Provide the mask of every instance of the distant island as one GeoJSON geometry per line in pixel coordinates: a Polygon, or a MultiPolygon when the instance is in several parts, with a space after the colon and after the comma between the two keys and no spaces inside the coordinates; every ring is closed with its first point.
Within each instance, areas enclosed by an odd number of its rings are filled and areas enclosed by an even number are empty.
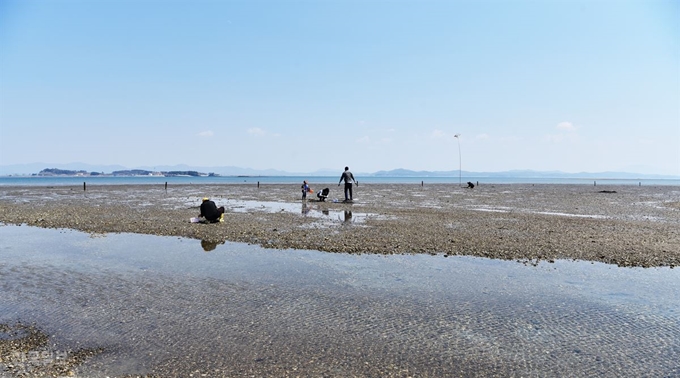
{"type": "Polygon", "coordinates": [[[110,173],[96,172],[88,172],[84,170],[69,170],[54,168],[46,168],[36,174],[32,174],[32,176],[64,176],[87,177],[91,177],[98,176],[102,177],[131,176],[145,176],[168,177],[215,177],[220,175],[213,173],[204,173],[196,171],[151,171],[138,169],[114,171],[110,173]]]}

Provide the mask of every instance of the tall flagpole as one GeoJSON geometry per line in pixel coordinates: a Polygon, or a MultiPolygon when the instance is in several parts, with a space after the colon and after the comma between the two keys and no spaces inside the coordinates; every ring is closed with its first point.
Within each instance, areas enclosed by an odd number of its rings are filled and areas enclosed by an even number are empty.
{"type": "Polygon", "coordinates": [[[460,146],[460,134],[455,134],[454,137],[458,140],[459,158],[459,186],[463,187],[462,186],[462,161],[461,157],[462,157],[460,146]]]}

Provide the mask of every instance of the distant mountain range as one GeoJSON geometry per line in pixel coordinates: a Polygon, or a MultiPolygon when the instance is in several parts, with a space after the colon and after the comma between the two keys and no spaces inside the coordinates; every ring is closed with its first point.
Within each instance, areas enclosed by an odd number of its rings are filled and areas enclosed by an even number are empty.
{"type": "Polygon", "coordinates": [[[625,172],[588,172],[570,173],[559,171],[514,170],[497,172],[485,172],[463,171],[459,173],[459,170],[445,171],[415,171],[403,169],[396,169],[388,171],[379,171],[372,174],[372,176],[393,177],[457,177],[459,174],[465,177],[501,177],[524,178],[588,178],[611,179],[680,179],[680,176],[652,174],[645,174],[625,172]]]}
{"type": "MultiPolygon", "coordinates": [[[[80,174],[107,175],[116,172],[171,172],[175,173],[194,172],[207,175],[209,174],[225,176],[335,176],[342,172],[337,169],[323,169],[312,172],[289,172],[271,169],[261,170],[229,166],[209,167],[200,167],[184,165],[128,168],[120,165],[93,165],[82,163],[61,164],[36,163],[32,164],[12,165],[0,165],[0,176],[19,175],[36,175],[42,171],[52,172],[67,171],[76,171],[80,174]]],[[[555,171],[514,170],[498,172],[481,172],[452,170],[448,171],[418,171],[403,169],[396,169],[369,173],[363,172],[353,172],[359,176],[392,177],[456,177],[460,174],[466,177],[502,177],[525,178],[587,178],[610,179],[680,179],[680,176],[623,172],[587,172],[571,173],[555,171]]]]}

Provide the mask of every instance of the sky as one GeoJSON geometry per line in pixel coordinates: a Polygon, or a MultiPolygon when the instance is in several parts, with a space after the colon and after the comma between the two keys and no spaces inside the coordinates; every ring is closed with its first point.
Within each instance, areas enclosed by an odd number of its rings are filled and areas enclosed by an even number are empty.
{"type": "Polygon", "coordinates": [[[385,1],[163,1],[159,0],[77,1],[1,0],[0,5],[0,165],[79,162],[132,168],[162,165],[223,166],[303,172],[350,167],[357,172],[372,172],[399,168],[434,171],[461,170],[483,172],[530,169],[540,171],[589,172],[620,171],[650,174],[680,175],[680,1],[385,1]]]}

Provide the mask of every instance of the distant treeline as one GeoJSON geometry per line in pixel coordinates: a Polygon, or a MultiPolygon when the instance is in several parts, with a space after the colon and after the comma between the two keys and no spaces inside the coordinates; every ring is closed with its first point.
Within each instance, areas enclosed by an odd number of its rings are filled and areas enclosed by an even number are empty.
{"type": "Polygon", "coordinates": [[[82,170],[66,170],[54,168],[48,168],[40,171],[37,175],[40,176],[53,176],[58,175],[79,176],[94,175],[98,175],[101,173],[93,172],[89,172],[82,170]]]}
{"type": "Polygon", "coordinates": [[[208,176],[218,176],[212,172],[208,174],[196,171],[166,171],[156,172],[145,170],[126,170],[114,171],[108,174],[97,172],[89,172],[82,170],[66,170],[54,168],[48,168],[40,171],[37,175],[40,176],[103,176],[163,176],[167,177],[180,176],[189,176],[193,177],[208,176]]]}

